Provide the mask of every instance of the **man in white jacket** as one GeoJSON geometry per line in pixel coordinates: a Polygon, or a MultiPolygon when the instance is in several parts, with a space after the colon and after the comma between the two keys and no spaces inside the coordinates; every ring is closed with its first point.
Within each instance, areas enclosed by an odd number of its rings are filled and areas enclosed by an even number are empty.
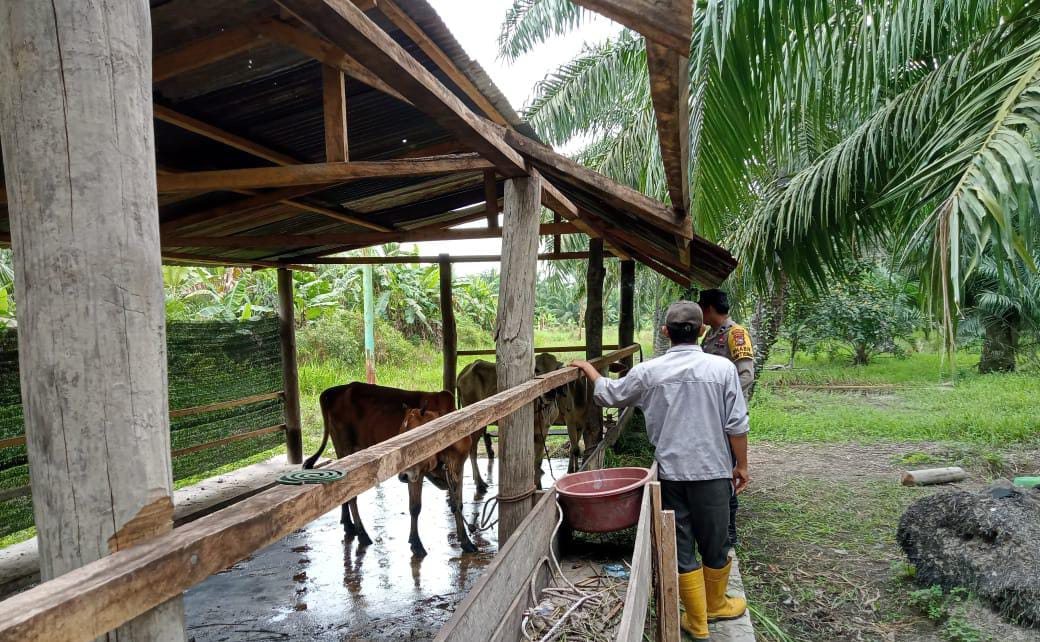
{"type": "Polygon", "coordinates": [[[681,626],[696,639],[708,638],[707,621],[740,617],[746,610],[745,600],[725,596],[731,564],[726,548],[730,494],[742,492],[749,481],[747,459],[748,413],[736,367],[729,359],[704,353],[697,343],[703,323],[702,311],[696,303],[682,300],[669,306],[662,330],[673,346],[662,356],[636,365],[620,380],[603,377],[586,361],[574,361],[594,384],[594,399],[598,405],[616,407],[638,406],[644,413],[648,438],[655,447],[664,508],[675,511],[680,596],[686,611],[681,626]]]}

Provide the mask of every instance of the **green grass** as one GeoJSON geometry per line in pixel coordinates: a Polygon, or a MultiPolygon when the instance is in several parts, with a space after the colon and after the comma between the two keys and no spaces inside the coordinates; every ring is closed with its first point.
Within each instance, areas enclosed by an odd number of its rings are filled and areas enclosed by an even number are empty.
{"type": "Polygon", "coordinates": [[[766,371],[759,385],[751,408],[752,439],[790,442],[895,441],[956,441],[990,445],[1037,442],[1040,438],[1040,414],[1035,412],[1035,401],[1040,395],[1040,377],[1033,373],[979,375],[965,365],[973,362],[970,353],[961,354],[961,367],[953,379],[941,380],[939,355],[916,353],[904,358],[879,357],[869,366],[855,367],[822,359],[799,358],[794,371],[766,371]],[[796,386],[857,385],[881,385],[870,391],[829,391],[796,386]]]}

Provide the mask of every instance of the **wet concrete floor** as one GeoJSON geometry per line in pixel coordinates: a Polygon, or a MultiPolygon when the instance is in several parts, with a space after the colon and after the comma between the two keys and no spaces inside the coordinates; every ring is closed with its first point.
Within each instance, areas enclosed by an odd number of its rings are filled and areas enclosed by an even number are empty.
{"type": "MultiPolygon", "coordinates": [[[[464,556],[458,544],[446,493],[426,482],[423,489],[423,510],[419,520],[419,534],[429,555],[421,559],[413,558],[408,542],[409,524],[407,485],[394,478],[359,496],[359,513],[374,544],[361,550],[355,541],[345,542],[338,509],[189,590],[184,596],[188,633],[197,642],[272,642],[286,640],[318,640],[323,641],[428,639],[434,637],[498,550],[496,527],[472,537],[481,552],[464,556]]],[[[484,498],[474,499],[475,488],[467,465],[463,503],[464,516],[469,523],[476,520],[484,504],[484,498]]],[[[481,472],[490,485],[487,499],[497,494],[494,468],[497,461],[480,460],[481,472]]],[[[558,477],[566,472],[567,459],[552,460],[552,472],[558,477]]],[[[546,461],[543,485],[553,484],[546,461]]]]}

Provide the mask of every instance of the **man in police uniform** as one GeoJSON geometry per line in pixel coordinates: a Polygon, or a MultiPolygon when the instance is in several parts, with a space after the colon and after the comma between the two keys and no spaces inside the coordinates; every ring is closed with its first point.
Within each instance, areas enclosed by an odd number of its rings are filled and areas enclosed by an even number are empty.
{"type": "MultiPolygon", "coordinates": [[[[747,402],[751,387],[754,382],[754,351],[750,336],[746,329],[733,321],[729,316],[730,305],[726,293],[718,289],[710,289],[700,292],[699,304],[703,312],[704,323],[712,328],[703,339],[702,348],[705,353],[722,356],[733,362],[737,369],[743,396],[747,402]]],[[[728,546],[733,547],[737,544],[736,515],[738,504],[737,495],[733,494],[730,500],[730,514],[728,546]]]]}

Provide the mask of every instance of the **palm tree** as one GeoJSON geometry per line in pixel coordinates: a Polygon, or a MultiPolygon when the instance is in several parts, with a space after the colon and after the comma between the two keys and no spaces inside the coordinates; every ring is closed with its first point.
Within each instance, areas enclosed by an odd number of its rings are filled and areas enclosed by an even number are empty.
{"type": "MultiPolygon", "coordinates": [[[[1032,269],[1029,241],[1040,202],[1040,3],[1033,0],[706,0],[697,3],[691,56],[691,200],[697,231],[734,248],[743,264],[734,279],[738,286],[753,288],[782,304],[774,292],[786,281],[817,289],[879,247],[901,247],[899,261],[922,275],[929,306],[942,314],[951,341],[956,307],[964,301],[961,284],[985,255],[1006,266],[1016,256],[1032,269]]],[[[555,144],[583,136],[592,139],[582,158],[616,178],[661,199],[665,195],[649,97],[642,39],[626,31],[611,41],[593,45],[540,83],[525,114],[542,136],[555,144]]],[[[516,0],[503,26],[499,47],[505,57],[517,56],[550,36],[571,29],[587,15],[566,0],[516,0]]]]}

